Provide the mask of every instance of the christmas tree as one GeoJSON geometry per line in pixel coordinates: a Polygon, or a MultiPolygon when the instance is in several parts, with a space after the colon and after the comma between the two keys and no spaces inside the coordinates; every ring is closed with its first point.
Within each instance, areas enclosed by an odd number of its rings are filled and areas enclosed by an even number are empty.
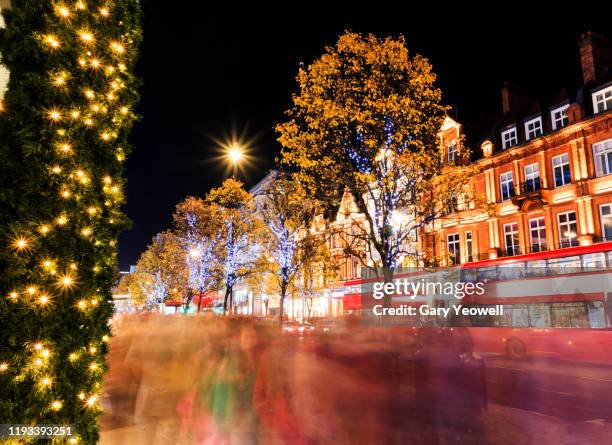
{"type": "Polygon", "coordinates": [[[137,0],[81,1],[17,0],[3,13],[6,25],[0,36],[1,61],[11,73],[0,116],[0,349],[0,424],[73,424],[78,432],[66,443],[96,443],[98,438],[97,420],[110,331],[107,323],[112,313],[111,287],[116,271],[116,237],[126,222],[119,209],[123,198],[122,164],[128,151],[127,138],[133,121],[137,82],[131,71],[141,38],[140,5],[137,0]]]}

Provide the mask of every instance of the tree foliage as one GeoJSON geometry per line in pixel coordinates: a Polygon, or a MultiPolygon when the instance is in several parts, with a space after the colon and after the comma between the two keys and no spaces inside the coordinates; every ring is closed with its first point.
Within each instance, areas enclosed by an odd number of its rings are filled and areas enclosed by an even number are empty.
{"type": "MultiPolygon", "coordinates": [[[[205,201],[200,198],[189,197],[177,206],[174,216],[174,231],[182,246],[188,272],[189,294],[197,293],[201,295],[217,286],[223,275],[224,237],[224,227],[222,215],[222,208],[217,204],[205,201]]],[[[198,305],[199,310],[202,305],[198,305]]]]}
{"type": "Polygon", "coordinates": [[[401,256],[416,254],[407,248],[411,239],[421,227],[436,218],[441,212],[439,204],[468,177],[457,162],[450,176],[440,176],[443,170],[442,153],[438,136],[447,108],[441,102],[441,90],[435,86],[436,77],[429,62],[422,56],[410,55],[403,38],[393,39],[347,32],[340,37],[335,46],[326,48],[324,54],[308,66],[301,65],[297,79],[299,91],[293,97],[293,105],[287,112],[287,121],[278,125],[277,130],[282,148],[282,163],[296,170],[296,178],[312,194],[337,203],[344,190],[348,190],[354,199],[358,212],[365,216],[366,222],[360,233],[351,233],[347,235],[363,239],[372,252],[371,263],[392,270],[401,256]]]}
{"type": "Polygon", "coordinates": [[[225,287],[224,308],[224,313],[233,307],[233,288],[239,280],[246,277],[254,271],[257,258],[252,248],[258,241],[261,234],[261,221],[254,216],[254,204],[252,195],[243,189],[243,183],[233,178],[227,178],[220,187],[211,190],[207,195],[205,201],[209,204],[218,206],[220,210],[222,230],[223,272],[223,283],[225,287]]]}
{"type": "Polygon", "coordinates": [[[284,312],[284,305],[287,294],[299,286],[297,280],[300,272],[305,272],[303,267],[307,264],[313,267],[317,263],[313,260],[320,253],[320,249],[326,242],[326,236],[320,233],[315,235],[312,231],[315,217],[322,212],[316,200],[307,197],[299,184],[284,177],[280,177],[270,182],[263,192],[263,198],[258,210],[265,225],[267,234],[262,240],[263,256],[266,260],[260,263],[267,266],[269,275],[275,285],[273,290],[280,295],[280,316],[282,320],[284,312]]]}
{"type": "Polygon", "coordinates": [[[141,292],[137,291],[136,295],[142,293],[147,296],[146,304],[149,309],[157,304],[168,299],[172,300],[182,298],[188,288],[189,277],[188,270],[184,267],[186,255],[181,241],[175,233],[168,231],[156,235],[152,242],[139,258],[134,275],[134,280],[140,288],[141,292]]]}
{"type": "Polygon", "coordinates": [[[103,5],[89,1],[61,2],[50,0],[17,0],[3,13],[6,25],[0,36],[1,61],[11,72],[0,120],[0,291],[0,423],[77,424],[80,443],[95,443],[98,437],[97,422],[109,332],[108,320],[112,313],[111,287],[115,273],[116,236],[126,222],[120,211],[122,200],[122,162],[129,150],[127,139],[134,118],[133,107],[137,99],[137,82],[131,71],[141,38],[139,1],[117,0],[103,5]]]}

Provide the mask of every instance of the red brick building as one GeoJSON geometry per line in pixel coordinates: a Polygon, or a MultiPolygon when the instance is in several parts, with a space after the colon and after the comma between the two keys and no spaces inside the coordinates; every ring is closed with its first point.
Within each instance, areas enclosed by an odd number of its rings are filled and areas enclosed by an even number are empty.
{"type": "Polygon", "coordinates": [[[420,241],[422,250],[432,252],[446,264],[453,262],[460,263],[595,243],[612,239],[612,62],[609,42],[596,34],[588,33],[582,36],[579,47],[584,84],[575,89],[565,89],[550,97],[540,97],[510,84],[503,86],[501,97],[503,114],[474,126],[464,126],[448,117],[441,131],[442,144],[446,147],[449,161],[453,161],[457,144],[466,144],[473,152],[472,161],[478,169],[470,188],[458,194],[455,210],[426,227],[420,241]]]}

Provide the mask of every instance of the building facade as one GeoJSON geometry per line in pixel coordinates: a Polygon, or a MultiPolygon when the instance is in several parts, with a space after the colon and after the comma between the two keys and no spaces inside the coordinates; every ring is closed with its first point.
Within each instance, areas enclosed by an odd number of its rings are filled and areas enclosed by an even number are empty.
{"type": "Polygon", "coordinates": [[[456,144],[465,143],[471,148],[477,171],[468,190],[459,197],[456,207],[423,230],[420,248],[433,254],[442,266],[591,244],[612,239],[612,80],[609,44],[600,36],[588,32],[581,37],[580,48],[584,84],[574,91],[564,90],[551,97],[538,97],[507,83],[502,90],[503,115],[476,126],[467,128],[449,118],[441,130],[441,140],[447,151],[447,161],[453,162],[456,144]]]}

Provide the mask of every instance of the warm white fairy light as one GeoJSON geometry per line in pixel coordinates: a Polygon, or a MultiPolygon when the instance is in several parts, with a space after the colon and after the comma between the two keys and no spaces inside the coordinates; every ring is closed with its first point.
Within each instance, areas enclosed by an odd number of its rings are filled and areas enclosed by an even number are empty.
{"type": "Polygon", "coordinates": [[[4,362],[1,362],[0,365],[0,373],[3,373],[7,371],[9,367],[8,363],[4,362]]]}
{"type": "Polygon", "coordinates": [[[63,405],[61,401],[57,400],[56,400],[52,402],[51,406],[52,410],[53,410],[57,411],[61,409],[63,405]]]}
{"type": "Polygon", "coordinates": [[[57,15],[65,19],[69,19],[71,15],[71,13],[69,9],[66,5],[60,4],[59,3],[56,7],[56,11],[57,15]]]}
{"type": "Polygon", "coordinates": [[[61,87],[65,86],[67,81],[67,77],[66,73],[57,73],[59,74],[54,75],[52,79],[52,81],[53,85],[57,87],[61,87]]]}
{"type": "Polygon", "coordinates": [[[64,215],[60,215],[56,220],[56,223],[61,226],[66,225],[68,221],[68,217],[64,215]]]}
{"type": "Polygon", "coordinates": [[[120,42],[116,41],[112,41],[111,40],[110,45],[111,50],[118,54],[122,54],[125,52],[125,48],[120,42]]]}
{"type": "Polygon", "coordinates": [[[28,250],[30,247],[30,243],[31,241],[27,238],[22,236],[15,239],[14,240],[12,244],[13,248],[19,252],[28,250]]]}
{"type": "Polygon", "coordinates": [[[75,278],[74,276],[69,274],[64,274],[66,275],[61,276],[57,282],[58,287],[60,287],[64,289],[68,289],[72,288],[75,284],[75,278]]]}
{"type": "Polygon", "coordinates": [[[62,119],[62,115],[60,111],[56,108],[52,108],[47,112],[47,116],[49,120],[56,123],[60,121],[62,119]]]}
{"type": "Polygon", "coordinates": [[[86,29],[82,29],[84,30],[79,31],[79,38],[86,44],[93,44],[95,41],[95,37],[92,32],[86,29]]]}
{"type": "Polygon", "coordinates": [[[51,34],[45,36],[45,41],[47,45],[54,49],[60,48],[61,44],[59,40],[55,35],[51,34]]]}
{"type": "Polygon", "coordinates": [[[43,306],[45,306],[49,304],[50,300],[50,298],[46,295],[41,295],[38,300],[39,304],[43,306]]]}

